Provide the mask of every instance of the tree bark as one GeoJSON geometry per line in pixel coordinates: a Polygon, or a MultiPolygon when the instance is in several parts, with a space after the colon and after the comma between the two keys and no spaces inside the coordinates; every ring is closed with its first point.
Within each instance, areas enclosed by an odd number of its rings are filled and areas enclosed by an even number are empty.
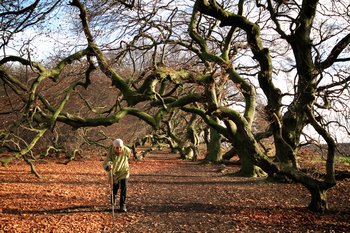
{"type": "Polygon", "coordinates": [[[327,194],[327,190],[322,190],[317,187],[318,188],[310,189],[309,190],[311,194],[311,201],[308,207],[311,210],[315,212],[323,212],[327,210],[328,208],[327,197],[326,192],[327,194]]]}
{"type": "Polygon", "coordinates": [[[222,158],[225,160],[229,160],[238,154],[237,153],[237,152],[235,148],[231,148],[231,149],[224,154],[223,154],[222,158]]]}
{"type": "Polygon", "coordinates": [[[210,135],[209,142],[207,145],[207,154],[204,161],[216,163],[221,161],[222,159],[221,140],[222,136],[215,130],[216,129],[210,128],[210,135]]]}
{"type": "Polygon", "coordinates": [[[267,175],[267,173],[263,171],[260,167],[256,166],[251,160],[250,162],[249,156],[241,156],[240,158],[241,164],[241,168],[236,174],[237,176],[246,177],[266,177],[267,175]]]}

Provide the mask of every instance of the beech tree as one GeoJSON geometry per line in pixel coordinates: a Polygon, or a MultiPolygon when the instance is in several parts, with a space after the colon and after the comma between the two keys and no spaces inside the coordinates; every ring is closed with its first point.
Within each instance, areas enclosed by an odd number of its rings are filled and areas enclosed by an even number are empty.
{"type": "MultiPolygon", "coordinates": [[[[176,111],[190,114],[187,120],[187,140],[180,140],[176,134],[172,136],[185,155],[188,149],[194,154],[197,146],[193,126],[199,116],[210,128],[210,148],[208,159],[215,161],[221,159],[220,143],[223,137],[230,143],[242,162],[240,176],[284,175],[304,185],[311,193],[310,210],[321,211],[327,209],[326,191],[335,185],[334,170],[334,156],[337,137],[332,132],[332,127],[338,127],[348,133],[346,119],[349,77],[349,18],[345,1],[330,1],[306,0],[301,1],[241,0],[236,2],[208,0],[185,1],[79,1],[57,1],[45,6],[46,1],[37,1],[28,5],[25,1],[16,3],[2,2],[2,22],[3,54],[0,61],[0,77],[3,83],[3,92],[11,102],[11,113],[16,115],[16,121],[0,133],[3,147],[16,148],[17,153],[13,158],[22,157],[31,164],[27,156],[44,135],[54,131],[58,124],[66,124],[74,128],[110,126],[129,115],[139,118],[156,130],[162,128],[164,121],[176,111]],[[51,31],[50,18],[54,24],[68,15],[73,24],[60,25],[59,30],[72,38],[60,50],[55,60],[43,62],[34,60],[32,51],[19,48],[20,53],[13,55],[9,54],[10,42],[20,32],[37,25],[51,31]],[[328,146],[325,179],[317,179],[300,170],[297,156],[303,137],[308,140],[313,138],[305,129],[311,126],[328,146]],[[113,88],[113,95],[104,101],[82,95],[84,91],[90,94],[96,87],[107,83],[113,88]],[[256,126],[256,108],[263,103],[265,116],[269,124],[264,130],[256,126]],[[275,149],[275,161],[270,158],[260,142],[269,137],[275,149]],[[50,92],[45,92],[45,87],[57,83],[64,84],[60,95],[53,98],[50,92]],[[336,112],[344,114],[335,121],[336,112]],[[23,128],[28,134],[18,134],[23,128]],[[106,82],[102,82],[96,77],[102,77],[106,82]],[[79,102],[80,108],[73,108],[79,102]]],[[[172,127],[170,123],[167,134],[171,137],[172,127]]]]}
{"type": "MultiPolygon", "coordinates": [[[[213,111],[225,124],[225,128],[214,121],[212,116],[200,109],[187,109],[200,115],[213,127],[230,139],[243,163],[243,170],[245,160],[249,160],[252,164],[257,165],[270,174],[281,173],[304,185],[311,192],[312,198],[309,208],[313,210],[321,211],[327,208],[326,197],[326,191],[335,185],[334,170],[334,162],[335,142],[331,135],[324,127],[323,117],[318,114],[318,109],[326,106],[329,93],[335,93],[333,86],[343,94],[344,98],[349,98],[345,83],[349,81],[347,68],[329,74],[326,69],[339,63],[349,61],[346,51],[350,41],[349,26],[346,22],[344,28],[337,28],[337,23],[334,23],[337,32],[323,31],[322,28],[326,22],[318,17],[319,22],[314,22],[315,18],[319,13],[319,17],[327,15],[326,9],[338,10],[335,14],[340,15],[345,13],[345,3],[339,2],[323,3],[319,1],[285,2],[275,3],[271,1],[257,2],[256,6],[260,9],[259,17],[263,18],[265,9],[273,22],[263,21],[275,29],[277,33],[275,39],[272,34],[270,40],[278,39],[286,46],[291,48],[284,56],[291,54],[293,61],[290,67],[296,74],[293,86],[292,100],[288,105],[287,111],[283,111],[282,99],[284,95],[274,83],[272,58],[270,50],[263,42],[262,29],[259,24],[251,22],[248,17],[243,16],[244,1],[240,1],[237,13],[226,9],[215,1],[196,1],[193,12],[189,33],[198,46],[198,56],[221,66],[235,85],[239,86],[245,99],[245,110],[243,115],[230,108],[219,106],[213,111]],[[267,101],[266,111],[271,123],[269,131],[273,136],[278,164],[272,164],[266,157],[258,143],[252,131],[252,122],[254,118],[256,102],[256,88],[237,72],[235,63],[229,56],[231,51],[230,46],[233,40],[234,31],[239,29],[244,31],[249,48],[258,67],[256,77],[267,101]],[[323,181],[313,178],[302,172],[298,168],[296,155],[300,145],[300,141],[303,130],[308,123],[312,126],[328,145],[328,151],[326,167],[326,175],[323,181]],[[220,27],[229,27],[232,33],[225,37],[229,42],[220,53],[215,53],[210,49],[204,36],[198,29],[201,22],[200,15],[207,15],[217,19],[220,27]],[[326,75],[333,78],[341,76],[337,81],[325,86],[321,84],[326,75]],[[334,47],[325,46],[326,41],[338,37],[334,47]],[[318,98],[323,98],[323,104],[318,102],[318,98]],[[314,35],[313,28],[320,35],[314,35]],[[340,57],[342,53],[346,57],[340,57]]],[[[246,169],[253,171],[247,164],[246,169]]]]}

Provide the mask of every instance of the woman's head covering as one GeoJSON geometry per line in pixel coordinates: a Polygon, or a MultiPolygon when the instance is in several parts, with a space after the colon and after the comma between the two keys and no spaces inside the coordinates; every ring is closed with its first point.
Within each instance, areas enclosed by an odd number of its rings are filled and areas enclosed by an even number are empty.
{"type": "Polygon", "coordinates": [[[117,147],[123,147],[124,145],[123,141],[120,139],[115,139],[113,142],[113,146],[115,147],[119,146],[117,147]]]}

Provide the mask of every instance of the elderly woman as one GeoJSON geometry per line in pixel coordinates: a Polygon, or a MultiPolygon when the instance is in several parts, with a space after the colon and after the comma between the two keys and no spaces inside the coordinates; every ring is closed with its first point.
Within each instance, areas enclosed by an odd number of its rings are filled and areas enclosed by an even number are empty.
{"type": "Polygon", "coordinates": [[[112,171],[113,177],[113,198],[111,200],[114,206],[116,203],[116,195],[120,186],[120,190],[121,188],[120,195],[120,212],[127,212],[126,207],[125,200],[126,202],[127,181],[129,177],[129,165],[128,160],[131,154],[131,150],[125,146],[121,139],[115,139],[108,151],[108,154],[103,164],[103,168],[108,172],[112,171]]]}

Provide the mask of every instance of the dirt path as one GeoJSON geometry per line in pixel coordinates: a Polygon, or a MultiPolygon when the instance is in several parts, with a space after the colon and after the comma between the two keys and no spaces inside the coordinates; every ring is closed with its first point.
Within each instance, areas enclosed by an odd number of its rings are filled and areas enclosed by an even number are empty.
{"type": "MultiPolygon", "coordinates": [[[[276,184],[266,183],[263,179],[241,178],[227,176],[227,174],[235,171],[239,168],[234,166],[206,165],[180,160],[174,155],[160,153],[137,162],[131,162],[132,174],[129,181],[127,213],[117,213],[115,217],[115,232],[346,232],[350,230],[350,215],[349,180],[339,182],[336,188],[329,192],[329,207],[334,210],[324,214],[315,214],[305,210],[309,200],[309,194],[302,186],[294,184],[276,184]]],[[[82,162],[74,162],[64,165],[51,162],[35,165],[44,178],[40,181],[28,173],[29,168],[23,163],[7,168],[0,167],[0,232],[111,232],[112,220],[108,200],[109,192],[107,175],[101,168],[101,160],[90,160],[82,162]]]]}

